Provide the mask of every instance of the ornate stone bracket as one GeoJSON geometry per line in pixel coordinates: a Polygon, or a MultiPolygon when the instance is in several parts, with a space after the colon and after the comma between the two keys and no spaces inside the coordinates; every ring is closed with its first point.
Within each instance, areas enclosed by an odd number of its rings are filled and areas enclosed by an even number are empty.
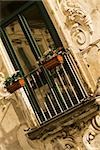
{"type": "Polygon", "coordinates": [[[64,138],[61,136],[62,137],[58,137],[56,138],[51,140],[52,148],[54,150],[66,150],[64,149],[69,150],[78,150],[77,145],[73,138],[74,137],[64,138]]]}
{"type": "Polygon", "coordinates": [[[83,142],[85,146],[88,150],[93,150],[91,149],[99,150],[100,148],[100,144],[99,146],[100,140],[97,138],[100,137],[100,118],[100,114],[97,114],[92,120],[90,126],[89,127],[86,131],[83,137],[83,142]],[[95,142],[96,140],[96,144],[95,142]]]}

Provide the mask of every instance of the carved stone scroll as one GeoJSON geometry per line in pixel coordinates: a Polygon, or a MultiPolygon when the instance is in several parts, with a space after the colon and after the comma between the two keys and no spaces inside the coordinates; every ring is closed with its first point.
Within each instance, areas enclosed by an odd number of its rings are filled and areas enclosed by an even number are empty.
{"type": "Polygon", "coordinates": [[[95,116],[92,120],[90,125],[84,134],[83,138],[83,142],[87,150],[100,150],[100,143],[99,145],[100,141],[100,114],[99,114],[95,116]]]}
{"type": "Polygon", "coordinates": [[[91,36],[93,32],[92,23],[90,16],[87,14],[85,10],[83,10],[83,9],[77,1],[78,0],[62,0],[58,2],[58,4],[60,8],[60,9],[64,15],[65,17],[65,24],[68,29],[69,29],[72,41],[74,45],[75,46],[81,50],[88,46],[90,44],[91,36]]]}
{"type": "Polygon", "coordinates": [[[61,138],[57,137],[59,138],[56,138],[52,140],[51,141],[52,145],[52,149],[55,150],[78,150],[77,146],[73,138],[72,137],[66,138],[65,139],[61,138]]]}

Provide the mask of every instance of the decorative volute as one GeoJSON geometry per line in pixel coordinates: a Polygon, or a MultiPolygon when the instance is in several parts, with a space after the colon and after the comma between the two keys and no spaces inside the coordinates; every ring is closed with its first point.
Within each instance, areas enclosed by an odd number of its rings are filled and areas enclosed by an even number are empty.
{"type": "Polygon", "coordinates": [[[91,36],[93,32],[92,22],[90,17],[87,13],[81,6],[78,2],[77,0],[60,0],[58,3],[60,9],[65,18],[65,24],[68,29],[69,29],[71,38],[72,40],[73,46],[74,46],[79,49],[81,50],[85,48],[90,44],[91,40],[91,36]]]}
{"type": "Polygon", "coordinates": [[[92,120],[90,125],[86,131],[85,132],[83,136],[83,142],[87,150],[100,150],[100,146],[99,142],[100,136],[100,113],[98,113],[92,120]]]}

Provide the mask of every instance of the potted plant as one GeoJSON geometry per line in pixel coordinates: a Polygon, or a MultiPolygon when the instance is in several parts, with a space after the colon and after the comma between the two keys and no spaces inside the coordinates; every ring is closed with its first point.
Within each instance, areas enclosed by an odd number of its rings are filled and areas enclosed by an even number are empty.
{"type": "Polygon", "coordinates": [[[20,72],[18,71],[16,71],[12,76],[7,78],[4,83],[4,87],[6,88],[8,92],[13,93],[14,92],[25,85],[25,81],[24,80],[21,76],[20,72]]]}
{"type": "Polygon", "coordinates": [[[64,48],[60,47],[56,49],[50,49],[47,51],[45,52],[47,53],[44,53],[43,61],[42,62],[46,69],[50,70],[54,68],[62,63],[63,63],[63,56],[62,55],[63,49],[64,48]]]}

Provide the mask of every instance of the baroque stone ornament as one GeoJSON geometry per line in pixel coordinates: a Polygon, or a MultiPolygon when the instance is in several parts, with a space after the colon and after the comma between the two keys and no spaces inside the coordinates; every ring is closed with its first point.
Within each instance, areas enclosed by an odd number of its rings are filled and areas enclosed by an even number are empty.
{"type": "Polygon", "coordinates": [[[3,73],[1,71],[0,73],[0,99],[2,99],[8,96],[9,96],[9,94],[5,88],[4,89],[4,84],[3,84],[5,80],[5,77],[3,73]]]}
{"type": "Polygon", "coordinates": [[[91,75],[94,80],[96,88],[93,90],[95,90],[94,93],[94,97],[97,96],[99,96],[100,94],[100,68],[99,70],[100,66],[100,39],[97,40],[92,43],[86,48],[81,52],[84,62],[87,66],[87,68],[89,71],[91,75]]]}
{"type": "Polygon", "coordinates": [[[92,125],[93,127],[96,131],[98,134],[100,131],[100,114],[99,114],[95,116],[92,121],[92,125]]]}
{"type": "Polygon", "coordinates": [[[52,148],[54,150],[79,150],[76,143],[75,142],[73,138],[74,137],[66,137],[66,138],[62,136],[61,137],[59,136],[51,140],[52,148]]]}
{"type": "Polygon", "coordinates": [[[100,143],[99,145],[100,141],[100,137],[99,139],[100,135],[100,114],[97,114],[92,120],[90,125],[86,131],[83,137],[83,142],[87,150],[100,150],[100,143]]]}
{"type": "Polygon", "coordinates": [[[90,17],[86,12],[80,5],[77,0],[62,0],[58,2],[59,4],[60,9],[64,15],[65,17],[65,24],[67,27],[69,29],[72,41],[72,42],[77,48],[81,50],[83,49],[89,45],[91,40],[91,36],[93,32],[92,22],[90,17]]]}

